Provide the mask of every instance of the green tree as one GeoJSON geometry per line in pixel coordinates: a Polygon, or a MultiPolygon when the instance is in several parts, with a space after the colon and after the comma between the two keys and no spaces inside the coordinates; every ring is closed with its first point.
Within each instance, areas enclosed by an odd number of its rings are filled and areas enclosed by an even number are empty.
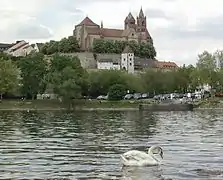
{"type": "Polygon", "coordinates": [[[78,81],[77,72],[71,67],[69,67],[67,66],[59,72],[54,72],[51,74],[52,76],[51,82],[53,82],[54,92],[58,94],[61,97],[66,100],[69,100],[73,98],[79,98],[81,95],[81,88],[78,84],[79,79],[78,81]]]}
{"type": "Polygon", "coordinates": [[[142,80],[143,80],[144,87],[146,91],[152,94],[154,93],[156,94],[163,93],[164,91],[164,84],[163,84],[165,80],[164,79],[165,76],[163,72],[159,70],[149,69],[142,74],[141,75],[142,80]]]}
{"type": "Polygon", "coordinates": [[[70,36],[68,38],[64,38],[59,41],[58,48],[58,52],[66,53],[79,52],[80,50],[80,48],[78,42],[75,38],[76,37],[70,36]]]}
{"type": "Polygon", "coordinates": [[[57,41],[51,40],[50,42],[46,42],[40,49],[40,52],[44,54],[49,55],[60,52],[63,53],[68,53],[79,52],[80,50],[80,48],[78,42],[75,37],[71,36],[67,37],[69,38],[64,38],[59,41],[57,41]]]}
{"type": "Polygon", "coordinates": [[[222,69],[223,65],[223,50],[217,50],[214,54],[214,56],[216,60],[216,66],[218,66],[218,68],[222,69]]]}
{"type": "Polygon", "coordinates": [[[50,55],[51,54],[53,54],[58,52],[58,47],[59,43],[60,42],[51,40],[49,43],[49,46],[48,44],[46,51],[48,52],[46,53],[50,55]]]}
{"type": "Polygon", "coordinates": [[[122,100],[127,91],[126,86],[125,86],[122,84],[116,84],[112,85],[109,89],[108,96],[109,100],[122,100]]]}
{"type": "Polygon", "coordinates": [[[216,60],[215,56],[208,52],[209,51],[204,51],[204,52],[198,55],[197,68],[201,69],[214,70],[216,69],[216,60]]]}
{"type": "Polygon", "coordinates": [[[210,84],[210,85],[214,86],[216,82],[216,72],[215,74],[216,66],[216,57],[212,54],[207,51],[204,51],[204,52],[198,55],[198,59],[197,66],[198,70],[199,78],[201,84],[199,85],[206,83],[210,84]]]}
{"type": "Polygon", "coordinates": [[[40,49],[40,52],[46,55],[48,55],[48,49],[50,45],[50,43],[48,42],[44,44],[43,44],[40,49]]]}
{"type": "Polygon", "coordinates": [[[12,93],[16,91],[20,86],[20,82],[21,78],[20,75],[20,71],[16,66],[11,60],[4,60],[2,57],[0,60],[0,97],[1,101],[2,99],[3,94],[8,93],[12,93]]]}
{"type": "Polygon", "coordinates": [[[92,49],[94,53],[118,53],[118,54],[122,53],[127,44],[128,45],[129,45],[134,52],[135,55],[141,57],[150,58],[154,58],[156,55],[156,51],[154,47],[152,42],[148,42],[146,43],[144,42],[138,43],[135,41],[115,41],[100,39],[95,39],[93,43],[93,49],[92,49]]]}
{"type": "Polygon", "coordinates": [[[70,100],[73,98],[78,98],[80,97],[82,92],[86,91],[87,81],[86,76],[87,72],[81,67],[80,61],[77,56],[71,57],[72,56],[60,55],[56,54],[52,57],[50,65],[50,70],[48,76],[49,83],[50,83],[53,88],[54,92],[60,96],[65,100],[70,100]]]}
{"type": "Polygon", "coordinates": [[[18,66],[21,70],[22,82],[23,86],[22,87],[22,94],[26,96],[27,97],[32,97],[33,100],[37,94],[45,91],[46,84],[45,80],[47,73],[47,63],[45,59],[44,60],[44,55],[39,53],[34,53],[20,59],[22,60],[18,61],[18,66]]]}
{"type": "Polygon", "coordinates": [[[99,96],[100,95],[106,95],[108,92],[110,87],[115,84],[121,84],[127,87],[124,74],[125,72],[120,71],[116,70],[103,70],[95,72],[90,72],[89,77],[89,95],[95,97],[99,96]]]}
{"type": "Polygon", "coordinates": [[[98,53],[105,53],[105,48],[104,47],[105,41],[102,39],[95,39],[93,42],[93,50],[92,48],[93,52],[98,53]]]}

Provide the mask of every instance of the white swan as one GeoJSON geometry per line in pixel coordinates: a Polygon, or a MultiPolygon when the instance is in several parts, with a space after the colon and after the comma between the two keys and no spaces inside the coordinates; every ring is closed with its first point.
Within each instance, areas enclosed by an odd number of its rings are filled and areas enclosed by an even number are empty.
{"type": "Polygon", "coordinates": [[[143,152],[136,150],[131,150],[127,152],[122,155],[121,156],[121,161],[124,166],[145,166],[158,165],[160,163],[159,159],[158,159],[153,155],[156,154],[160,155],[163,160],[163,151],[161,147],[159,146],[152,146],[148,149],[148,153],[143,152]]]}

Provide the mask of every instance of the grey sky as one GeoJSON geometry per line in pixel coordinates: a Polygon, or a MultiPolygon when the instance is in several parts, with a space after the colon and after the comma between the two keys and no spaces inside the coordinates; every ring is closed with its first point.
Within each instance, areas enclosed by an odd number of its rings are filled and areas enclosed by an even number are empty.
{"type": "Polygon", "coordinates": [[[124,19],[130,10],[135,17],[142,6],[147,19],[147,27],[152,36],[158,54],[157,58],[161,60],[170,61],[175,61],[180,65],[184,64],[196,63],[197,54],[205,50],[213,51],[219,49],[223,46],[222,36],[223,24],[223,14],[222,10],[223,2],[222,0],[203,1],[199,0],[188,1],[182,0],[150,0],[149,2],[145,0],[97,0],[93,1],[89,0],[31,0],[1,0],[0,13],[0,19],[1,23],[0,30],[0,42],[14,42],[23,39],[32,42],[43,42],[52,39],[58,40],[63,37],[71,35],[74,27],[78,23],[87,15],[95,22],[99,24],[103,20],[105,27],[122,28],[124,19]]]}

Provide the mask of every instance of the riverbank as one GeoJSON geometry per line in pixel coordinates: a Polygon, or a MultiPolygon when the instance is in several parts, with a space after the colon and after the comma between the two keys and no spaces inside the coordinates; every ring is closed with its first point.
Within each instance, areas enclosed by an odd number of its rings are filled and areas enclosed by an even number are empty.
{"type": "MultiPolygon", "coordinates": [[[[93,111],[97,110],[100,111],[138,111],[139,109],[139,105],[142,104],[153,104],[154,102],[155,101],[149,100],[129,100],[117,101],[113,101],[85,100],[74,100],[71,107],[67,104],[61,102],[57,100],[24,100],[26,101],[18,100],[4,100],[0,102],[0,111],[63,111],[72,110],[93,111]]],[[[203,100],[199,101],[195,103],[195,107],[194,110],[223,110],[223,100],[222,100],[218,98],[209,98],[211,99],[203,100]]]]}
{"type": "Polygon", "coordinates": [[[101,110],[99,111],[106,110],[110,110],[108,111],[115,110],[122,111],[129,110],[134,111],[139,109],[139,105],[143,103],[153,103],[149,100],[145,101],[126,101],[128,100],[122,101],[108,101],[88,100],[74,100],[71,108],[70,104],[63,103],[57,100],[24,100],[26,101],[18,100],[3,100],[0,104],[0,111],[8,111],[12,110],[17,111],[61,111],[72,109],[73,110],[81,110],[88,111],[101,110]]]}
{"type": "Polygon", "coordinates": [[[223,99],[221,98],[219,98],[213,97],[208,99],[197,101],[199,102],[195,103],[195,107],[197,107],[194,109],[201,109],[199,110],[205,109],[203,110],[208,109],[223,109],[223,99]]]}

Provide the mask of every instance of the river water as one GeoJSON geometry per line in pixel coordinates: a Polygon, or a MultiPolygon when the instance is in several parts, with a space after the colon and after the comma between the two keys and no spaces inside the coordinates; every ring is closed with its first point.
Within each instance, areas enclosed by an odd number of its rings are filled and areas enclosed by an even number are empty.
{"type": "Polygon", "coordinates": [[[51,179],[55,178],[72,179],[103,179],[107,180],[111,179],[132,180],[165,180],[169,179],[184,180],[217,180],[223,179],[223,113],[195,112],[163,112],[151,114],[144,112],[79,112],[75,113],[43,112],[39,113],[25,112],[0,112],[0,179],[51,179]],[[120,161],[120,154],[132,149],[145,151],[150,146],[156,144],[162,146],[164,153],[164,158],[161,165],[156,167],[140,167],[122,168],[120,161]]]}

